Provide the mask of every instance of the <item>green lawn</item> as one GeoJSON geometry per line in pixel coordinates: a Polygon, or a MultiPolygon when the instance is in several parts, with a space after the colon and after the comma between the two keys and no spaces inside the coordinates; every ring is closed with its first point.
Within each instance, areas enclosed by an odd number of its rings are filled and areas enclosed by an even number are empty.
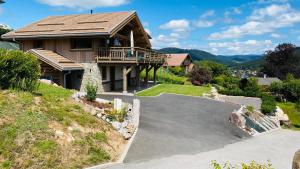
{"type": "Polygon", "coordinates": [[[292,123],[293,127],[295,127],[294,129],[300,130],[300,111],[297,110],[294,103],[287,102],[289,103],[278,103],[278,106],[287,114],[289,118],[291,123],[292,123]]]}
{"type": "Polygon", "coordinates": [[[190,85],[186,85],[168,84],[161,84],[146,90],[142,91],[137,94],[137,96],[157,96],[162,93],[177,94],[179,94],[191,96],[201,96],[205,93],[209,93],[211,89],[210,87],[196,86],[190,85]]]}

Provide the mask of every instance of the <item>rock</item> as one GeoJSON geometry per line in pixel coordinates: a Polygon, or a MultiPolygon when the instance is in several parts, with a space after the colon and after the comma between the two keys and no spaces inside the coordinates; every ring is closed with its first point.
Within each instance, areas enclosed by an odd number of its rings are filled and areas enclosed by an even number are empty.
{"type": "Polygon", "coordinates": [[[99,103],[102,103],[107,104],[111,102],[109,101],[104,99],[98,98],[97,97],[95,101],[99,103]]]}
{"type": "Polygon", "coordinates": [[[69,132],[70,131],[73,131],[74,130],[73,127],[68,127],[69,132]]]}
{"type": "Polygon", "coordinates": [[[67,136],[67,142],[71,142],[75,140],[73,136],[69,136],[68,138],[67,136]]]}
{"type": "Polygon", "coordinates": [[[132,135],[128,133],[124,133],[126,134],[123,134],[123,136],[125,140],[129,140],[132,136],[132,135]]]}
{"type": "Polygon", "coordinates": [[[123,121],[125,122],[122,122],[121,126],[124,128],[128,126],[128,121],[123,121]]]}
{"type": "Polygon", "coordinates": [[[98,115],[99,114],[104,114],[104,109],[101,109],[97,107],[95,109],[98,115]]]}
{"type": "Polygon", "coordinates": [[[300,150],[298,150],[295,154],[293,160],[292,169],[300,169],[300,150]]]}
{"type": "Polygon", "coordinates": [[[230,117],[230,122],[234,124],[240,128],[244,129],[246,126],[246,120],[242,115],[237,112],[233,112],[230,117]]]}
{"type": "Polygon", "coordinates": [[[111,123],[111,120],[108,118],[106,118],[106,121],[109,123],[111,123]]]}
{"type": "Polygon", "coordinates": [[[54,83],[50,80],[46,79],[40,79],[40,82],[47,84],[52,84],[54,83]]]}
{"type": "Polygon", "coordinates": [[[102,114],[100,113],[99,112],[96,116],[100,119],[102,118],[102,114]]]}
{"type": "Polygon", "coordinates": [[[96,109],[92,109],[90,112],[91,115],[94,116],[98,113],[97,112],[96,109]]]}
{"type": "Polygon", "coordinates": [[[117,121],[113,122],[112,121],[112,126],[117,130],[119,130],[122,126],[120,122],[115,122],[117,121]]]}
{"type": "Polygon", "coordinates": [[[102,118],[102,120],[106,120],[106,115],[103,115],[102,118]]]}
{"type": "Polygon", "coordinates": [[[56,132],[55,130],[55,135],[56,137],[60,137],[64,136],[64,132],[63,132],[59,130],[57,130],[56,132]]]}
{"type": "Polygon", "coordinates": [[[288,115],[287,117],[287,113],[286,115],[281,108],[277,106],[276,107],[275,114],[279,119],[279,121],[284,122],[288,122],[289,120],[288,115]]]}

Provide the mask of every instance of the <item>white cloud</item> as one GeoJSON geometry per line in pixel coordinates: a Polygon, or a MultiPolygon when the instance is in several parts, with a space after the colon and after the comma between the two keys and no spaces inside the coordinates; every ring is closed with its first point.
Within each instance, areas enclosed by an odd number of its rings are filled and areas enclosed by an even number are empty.
{"type": "Polygon", "coordinates": [[[272,41],[270,40],[264,40],[260,41],[256,40],[246,40],[248,41],[244,41],[224,42],[219,42],[209,43],[210,51],[211,51],[216,54],[220,54],[217,52],[221,51],[223,55],[224,54],[261,54],[270,49],[274,49],[274,45],[272,41]]]}
{"type": "Polygon", "coordinates": [[[52,6],[62,6],[72,8],[86,9],[90,9],[100,7],[111,7],[118,6],[129,3],[131,1],[129,0],[38,0],[39,2],[52,6]]]}
{"type": "Polygon", "coordinates": [[[258,9],[254,10],[251,16],[249,17],[247,22],[241,25],[230,26],[229,28],[221,32],[216,32],[211,34],[208,39],[215,40],[235,38],[240,38],[247,35],[259,35],[267,33],[270,33],[277,29],[287,27],[293,26],[296,23],[300,22],[300,12],[295,10],[291,8],[289,4],[285,4],[283,5],[271,5],[265,8],[258,9]]]}
{"type": "Polygon", "coordinates": [[[270,36],[270,37],[275,38],[281,38],[282,36],[281,35],[276,33],[272,33],[270,36]]]}
{"type": "Polygon", "coordinates": [[[180,19],[178,20],[172,20],[164,24],[159,27],[161,29],[171,30],[177,32],[185,31],[189,29],[190,28],[190,24],[188,20],[184,19],[180,19]]]}
{"type": "Polygon", "coordinates": [[[171,47],[181,47],[180,39],[181,40],[186,38],[190,35],[182,32],[178,33],[179,32],[174,32],[167,35],[165,35],[161,34],[156,37],[154,37],[151,41],[152,44],[154,48],[158,48],[171,47]]]}
{"type": "Polygon", "coordinates": [[[207,19],[215,15],[215,11],[214,10],[210,10],[208,11],[207,11],[201,15],[199,20],[193,22],[193,26],[200,28],[204,28],[211,27],[216,23],[211,19],[207,19]]]}

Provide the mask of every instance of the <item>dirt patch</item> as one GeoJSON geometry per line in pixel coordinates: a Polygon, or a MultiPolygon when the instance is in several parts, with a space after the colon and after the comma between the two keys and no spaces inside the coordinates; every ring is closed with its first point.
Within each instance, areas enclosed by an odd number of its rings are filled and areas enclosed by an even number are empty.
{"type": "Polygon", "coordinates": [[[113,104],[109,103],[105,103],[93,102],[89,101],[84,98],[81,99],[83,103],[90,105],[94,107],[99,107],[97,108],[104,109],[104,108],[107,109],[112,109],[113,108],[113,104]]]}

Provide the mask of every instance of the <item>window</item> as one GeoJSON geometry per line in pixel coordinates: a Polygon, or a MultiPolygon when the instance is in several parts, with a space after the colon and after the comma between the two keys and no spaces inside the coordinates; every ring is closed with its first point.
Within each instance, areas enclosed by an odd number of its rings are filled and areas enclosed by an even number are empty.
{"type": "Polygon", "coordinates": [[[36,49],[43,49],[44,43],[44,41],[42,40],[35,40],[33,43],[33,48],[36,49]]]}
{"type": "Polygon", "coordinates": [[[92,39],[72,39],[71,42],[71,49],[92,49],[92,41],[93,43],[92,39]]]}
{"type": "Polygon", "coordinates": [[[101,72],[102,74],[102,80],[107,80],[107,67],[106,66],[102,66],[101,72]]]}

